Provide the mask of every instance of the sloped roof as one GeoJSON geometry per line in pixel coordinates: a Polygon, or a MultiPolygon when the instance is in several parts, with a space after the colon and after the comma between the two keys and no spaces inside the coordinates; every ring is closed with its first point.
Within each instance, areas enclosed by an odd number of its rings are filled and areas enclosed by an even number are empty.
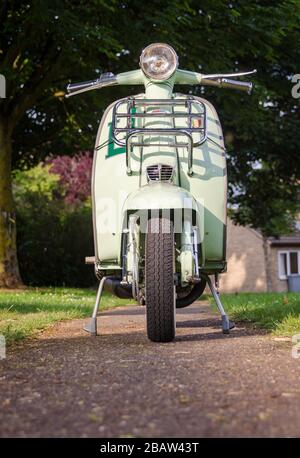
{"type": "Polygon", "coordinates": [[[286,236],[282,236],[278,238],[273,237],[269,237],[268,240],[271,246],[300,246],[300,233],[299,235],[295,234],[296,235],[286,236]]]}

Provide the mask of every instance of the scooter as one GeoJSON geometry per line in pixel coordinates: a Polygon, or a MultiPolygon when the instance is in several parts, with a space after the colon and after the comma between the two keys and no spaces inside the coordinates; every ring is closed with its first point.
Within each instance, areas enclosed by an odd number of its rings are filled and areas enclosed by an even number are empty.
{"type": "Polygon", "coordinates": [[[174,340],[176,324],[176,308],[186,307],[199,298],[208,284],[221,315],[223,333],[228,334],[234,325],[229,319],[222,305],[218,291],[218,276],[226,270],[226,234],[227,178],[224,139],[218,115],[211,103],[200,97],[173,92],[174,85],[207,85],[222,88],[231,88],[251,93],[252,83],[232,79],[240,76],[253,74],[257,71],[227,74],[204,74],[178,69],[178,56],[171,46],[160,42],[146,46],[140,57],[140,69],[119,74],[105,73],[95,80],[67,85],[68,97],[88,91],[115,85],[143,85],[146,92],[116,100],[106,109],[101,120],[95,144],[92,177],[92,199],[95,257],[86,257],[86,262],[94,264],[96,276],[100,281],[91,321],[85,326],[85,330],[97,336],[97,315],[103,288],[122,298],[133,298],[146,307],[147,329],[148,338],[155,342],[168,342],[174,340]]]}

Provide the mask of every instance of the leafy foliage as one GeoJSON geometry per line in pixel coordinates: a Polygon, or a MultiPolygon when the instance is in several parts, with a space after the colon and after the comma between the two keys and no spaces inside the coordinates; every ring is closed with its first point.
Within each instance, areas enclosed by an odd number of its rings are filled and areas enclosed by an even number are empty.
{"type": "Polygon", "coordinates": [[[59,180],[60,189],[63,189],[65,202],[69,204],[75,205],[85,201],[90,197],[91,189],[92,158],[90,152],[84,152],[72,157],[66,155],[51,157],[46,160],[46,163],[49,164],[49,169],[50,173],[60,177],[59,180]]]}
{"type": "Polygon", "coordinates": [[[248,224],[249,226],[260,229],[262,235],[266,237],[271,236],[275,237],[295,231],[295,217],[299,210],[299,186],[297,181],[286,182],[280,175],[276,175],[272,169],[266,165],[259,169],[254,169],[245,177],[243,185],[237,190],[236,194],[231,196],[231,200],[238,206],[229,209],[229,214],[234,221],[242,225],[248,224]]]}
{"type": "Polygon", "coordinates": [[[16,168],[29,163],[37,164],[51,153],[73,154],[91,147],[103,108],[112,100],[136,91],[136,88],[109,88],[66,101],[63,97],[67,82],[91,79],[106,71],[119,72],[137,68],[140,50],[151,42],[167,42],[173,45],[180,57],[180,67],[210,73],[258,68],[254,93],[251,98],[242,94],[208,88],[189,88],[192,93],[204,95],[216,105],[227,136],[229,185],[229,199],[235,209],[233,216],[236,222],[259,228],[268,236],[288,231],[292,215],[297,208],[297,195],[295,191],[300,175],[300,163],[298,159],[300,110],[299,102],[291,97],[291,76],[299,72],[300,50],[300,5],[298,0],[280,0],[271,3],[266,0],[201,0],[180,0],[142,2],[135,0],[93,0],[89,2],[65,0],[35,0],[31,2],[4,1],[0,11],[0,68],[7,78],[8,99],[0,99],[1,113],[14,128],[13,145],[13,163],[16,168]],[[258,163],[261,168],[253,168],[258,163]]]}
{"type": "Polygon", "coordinates": [[[17,240],[20,270],[24,283],[31,285],[52,285],[89,286],[95,283],[94,270],[89,266],[85,266],[84,261],[85,256],[92,254],[93,250],[92,218],[90,200],[87,200],[74,208],[64,202],[60,188],[60,176],[49,172],[50,165],[39,164],[31,170],[15,172],[14,183],[14,193],[17,206],[18,235],[17,240]]]}
{"type": "MultiPolygon", "coordinates": [[[[24,171],[16,170],[14,173],[14,188],[15,198],[18,203],[24,199],[24,195],[30,196],[34,199],[36,196],[44,198],[46,202],[52,201],[53,199],[54,192],[57,188],[58,183],[60,179],[59,174],[50,173],[50,165],[45,166],[41,164],[24,171]]],[[[31,204],[29,199],[29,201],[21,202],[24,203],[31,204]]]]}

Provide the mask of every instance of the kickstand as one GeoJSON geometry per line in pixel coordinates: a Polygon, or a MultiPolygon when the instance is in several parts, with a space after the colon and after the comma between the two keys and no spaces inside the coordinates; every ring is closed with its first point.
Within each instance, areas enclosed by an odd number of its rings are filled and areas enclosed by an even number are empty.
{"type": "Polygon", "coordinates": [[[97,316],[101,298],[102,293],[104,284],[106,280],[106,277],[103,277],[100,282],[99,285],[96,298],[94,307],[92,317],[89,322],[85,325],[83,329],[87,332],[88,332],[95,336],[97,335],[97,316]]]}
{"type": "Polygon", "coordinates": [[[230,333],[230,329],[234,329],[235,325],[234,323],[230,321],[224,309],[220,299],[219,294],[212,282],[209,276],[207,274],[206,279],[206,280],[213,296],[217,306],[221,314],[222,324],[222,330],[224,334],[228,334],[230,333]]]}

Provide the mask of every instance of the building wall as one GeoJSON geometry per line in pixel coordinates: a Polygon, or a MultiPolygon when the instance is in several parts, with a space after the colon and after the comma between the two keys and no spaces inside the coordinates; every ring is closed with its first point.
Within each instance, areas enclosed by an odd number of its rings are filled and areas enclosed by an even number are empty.
{"type": "MultiPolygon", "coordinates": [[[[259,233],[247,227],[238,226],[234,225],[230,219],[228,219],[227,226],[227,273],[220,275],[220,293],[250,292],[266,292],[266,283],[265,264],[262,243],[262,238],[259,233]]],[[[277,268],[277,260],[274,268],[277,268]]]]}
{"type": "Polygon", "coordinates": [[[288,291],[288,287],[287,280],[281,280],[279,279],[278,270],[278,251],[284,251],[285,249],[289,250],[292,248],[278,247],[271,247],[269,250],[269,266],[271,274],[272,280],[272,291],[277,292],[283,292],[288,291]]]}

